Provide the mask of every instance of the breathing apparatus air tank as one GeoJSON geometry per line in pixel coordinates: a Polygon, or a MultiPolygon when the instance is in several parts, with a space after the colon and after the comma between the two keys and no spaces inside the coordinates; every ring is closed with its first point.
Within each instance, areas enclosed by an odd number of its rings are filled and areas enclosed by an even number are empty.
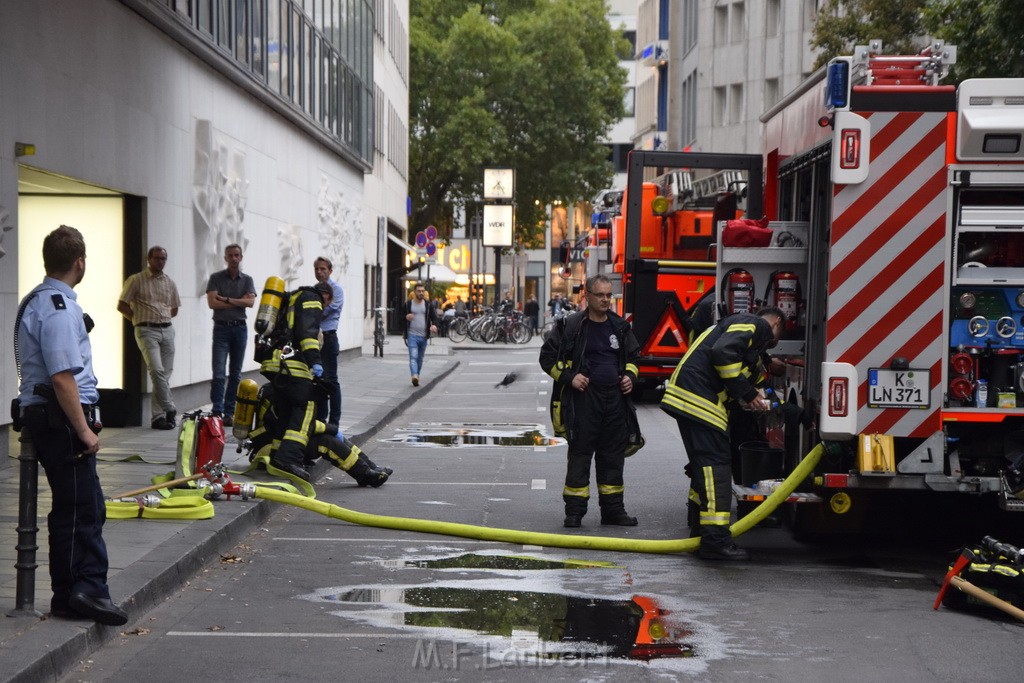
{"type": "Polygon", "coordinates": [[[236,401],[232,431],[233,436],[240,442],[246,439],[252,429],[258,400],[258,385],[253,379],[243,379],[239,384],[236,394],[236,401]]]}
{"type": "Polygon", "coordinates": [[[285,282],[277,276],[272,276],[266,279],[254,325],[256,331],[259,335],[266,336],[270,335],[276,324],[283,302],[285,291],[285,282]]]}

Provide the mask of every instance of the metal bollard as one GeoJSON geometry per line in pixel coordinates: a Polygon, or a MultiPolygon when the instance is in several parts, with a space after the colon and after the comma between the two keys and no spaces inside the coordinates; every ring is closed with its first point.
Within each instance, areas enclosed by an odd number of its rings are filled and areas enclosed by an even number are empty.
{"type": "Polygon", "coordinates": [[[35,571],[38,566],[36,559],[37,543],[38,463],[32,439],[27,429],[23,429],[20,433],[19,441],[21,445],[19,457],[20,464],[19,499],[18,540],[17,544],[15,609],[6,614],[12,617],[25,616],[38,618],[43,615],[34,608],[35,588],[35,571]]]}

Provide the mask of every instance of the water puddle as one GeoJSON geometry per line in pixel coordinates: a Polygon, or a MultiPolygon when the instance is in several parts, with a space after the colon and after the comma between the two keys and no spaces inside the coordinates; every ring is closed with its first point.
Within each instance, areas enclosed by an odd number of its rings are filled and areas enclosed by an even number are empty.
{"type": "Polygon", "coordinates": [[[398,429],[395,436],[384,441],[418,446],[439,447],[519,446],[557,446],[565,443],[564,439],[547,435],[544,426],[536,424],[488,423],[415,423],[407,427],[398,429]]]}
{"type": "MultiPolygon", "coordinates": [[[[356,588],[337,593],[320,594],[316,598],[330,602],[382,606],[391,618],[380,623],[396,627],[453,630],[485,637],[502,637],[520,655],[539,660],[573,660],[605,658],[646,661],[664,658],[690,658],[698,656],[689,640],[694,633],[687,625],[676,620],[670,612],[661,608],[653,597],[636,595],[627,600],[602,599],[553,593],[433,585],[422,586],[356,588]]],[[[345,613],[354,618],[358,613],[345,613]]]]}
{"type": "Polygon", "coordinates": [[[516,571],[597,568],[607,568],[617,566],[609,562],[567,559],[563,560],[554,560],[525,556],[485,555],[468,553],[459,556],[430,559],[419,559],[377,560],[372,563],[391,569],[412,568],[437,569],[471,569],[516,571]]]}

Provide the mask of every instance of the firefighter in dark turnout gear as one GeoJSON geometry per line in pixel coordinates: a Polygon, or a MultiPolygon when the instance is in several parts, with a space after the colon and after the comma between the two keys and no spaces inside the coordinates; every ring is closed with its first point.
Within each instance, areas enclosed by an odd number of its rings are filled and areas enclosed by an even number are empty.
{"type": "Polygon", "coordinates": [[[314,422],[315,406],[312,402],[313,378],[323,374],[318,337],[324,302],[332,296],[329,285],[320,282],[314,287],[302,287],[285,295],[284,302],[273,337],[270,357],[262,360],[260,371],[273,385],[273,408],[278,419],[270,435],[272,440],[270,459],[273,466],[289,474],[308,480],[310,476],[304,466],[304,454],[314,422]]]}
{"type": "MultiPolygon", "coordinates": [[[[351,476],[362,487],[371,486],[375,488],[384,484],[393,472],[391,468],[378,466],[357,447],[340,434],[336,425],[314,420],[310,428],[306,446],[303,452],[304,466],[310,466],[318,457],[322,457],[351,476]]],[[[273,445],[272,434],[278,432],[280,420],[275,411],[274,398],[275,390],[271,382],[262,386],[258,395],[255,419],[255,428],[250,432],[251,450],[250,459],[271,452],[273,445]]],[[[309,399],[314,405],[315,411],[315,399],[309,399]]]]}
{"type": "Polygon", "coordinates": [[[597,275],[588,279],[586,285],[587,309],[572,314],[561,320],[543,344],[539,359],[541,367],[556,380],[552,394],[551,415],[555,433],[568,440],[568,463],[563,495],[565,510],[564,527],[577,528],[586,512],[590,493],[590,461],[595,461],[602,525],[636,526],[638,520],[626,513],[623,500],[624,488],[623,478],[624,458],[642,446],[634,408],[629,398],[638,374],[635,362],[639,355],[639,346],[628,322],[611,311],[611,282],[605,275],[597,275]]]}
{"type": "Polygon", "coordinates": [[[662,409],[676,418],[691,470],[691,496],[688,518],[692,529],[698,528],[701,541],[698,555],[704,559],[727,560],[747,560],[750,556],[733,542],[729,528],[732,498],[731,450],[728,434],[729,412],[742,402],[755,411],[767,411],[771,406],[756,388],[762,377],[766,353],[781,337],[784,315],[778,308],[766,307],[754,314],[741,313],[726,317],[715,326],[704,331],[689,348],[669,379],[661,405],[662,409]]]}

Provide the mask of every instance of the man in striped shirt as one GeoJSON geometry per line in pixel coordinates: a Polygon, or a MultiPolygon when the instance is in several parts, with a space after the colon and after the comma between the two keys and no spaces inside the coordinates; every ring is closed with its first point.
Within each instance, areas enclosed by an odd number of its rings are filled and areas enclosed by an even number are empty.
{"type": "Polygon", "coordinates": [[[138,273],[131,275],[125,283],[118,302],[118,311],[133,324],[135,337],[148,369],[152,384],[151,407],[151,426],[155,429],[169,430],[175,427],[176,410],[172,397],[169,382],[172,373],[175,349],[175,337],[171,319],[176,316],[181,305],[176,285],[163,271],[167,261],[167,252],[162,246],[152,246],[147,253],[148,268],[138,273]]]}

